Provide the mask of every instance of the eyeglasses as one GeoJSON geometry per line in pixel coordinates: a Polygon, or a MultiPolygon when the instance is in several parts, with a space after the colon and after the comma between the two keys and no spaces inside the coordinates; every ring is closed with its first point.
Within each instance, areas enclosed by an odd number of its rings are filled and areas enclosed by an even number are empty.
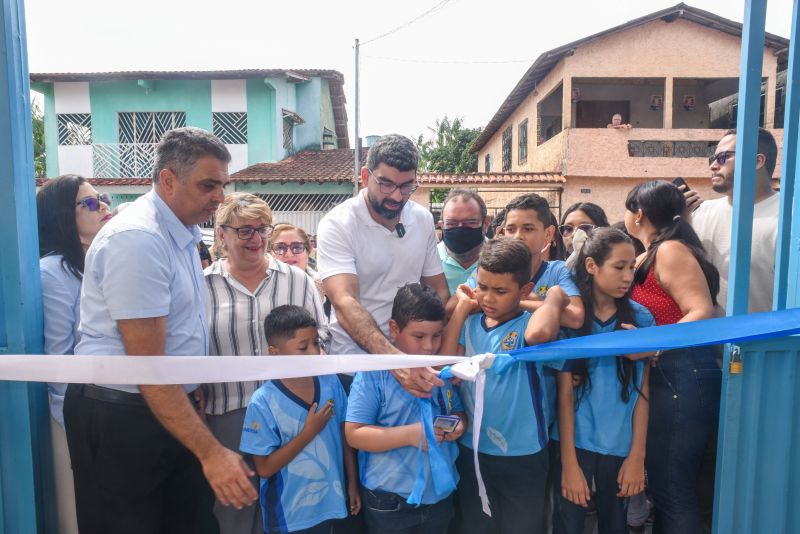
{"type": "Polygon", "coordinates": [[[722,151],[713,155],[708,158],[709,165],[713,165],[716,160],[720,165],[724,165],[728,159],[735,154],[735,151],[722,151]]]}
{"type": "Polygon", "coordinates": [[[284,256],[289,250],[294,256],[299,255],[307,250],[306,244],[299,242],[293,242],[289,244],[281,243],[274,244],[272,247],[272,251],[279,256],[284,256]]]}
{"type": "Polygon", "coordinates": [[[92,212],[97,211],[101,208],[101,203],[105,204],[108,207],[112,203],[108,194],[103,193],[93,196],[88,196],[83,198],[76,202],[76,206],[82,206],[92,212]]]}
{"type": "Polygon", "coordinates": [[[270,225],[266,225],[255,228],[247,226],[238,228],[227,225],[220,225],[220,227],[236,231],[238,238],[242,240],[250,240],[256,231],[262,239],[268,239],[272,234],[274,228],[270,225]]]}
{"type": "Polygon", "coordinates": [[[415,182],[409,182],[399,185],[393,183],[389,181],[383,180],[376,177],[371,170],[368,170],[369,174],[374,178],[378,185],[381,193],[387,195],[393,194],[395,190],[400,189],[401,195],[406,196],[410,195],[418,188],[418,184],[415,182]]]}
{"type": "Polygon", "coordinates": [[[481,221],[477,219],[453,220],[448,219],[444,221],[443,228],[446,229],[458,228],[459,227],[476,228],[481,226],[481,221]]]}
{"type": "Polygon", "coordinates": [[[597,226],[590,224],[586,223],[575,226],[566,224],[558,227],[558,229],[562,237],[570,237],[577,230],[583,230],[588,236],[597,226]]]}

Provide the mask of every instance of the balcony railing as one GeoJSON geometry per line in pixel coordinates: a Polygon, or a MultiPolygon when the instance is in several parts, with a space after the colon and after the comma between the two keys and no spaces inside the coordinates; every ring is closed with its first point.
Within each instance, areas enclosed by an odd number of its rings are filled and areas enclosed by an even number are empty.
{"type": "Polygon", "coordinates": [[[120,143],[116,144],[92,144],[93,174],[95,178],[146,178],[151,176],[153,168],[156,143],[120,143]]]}

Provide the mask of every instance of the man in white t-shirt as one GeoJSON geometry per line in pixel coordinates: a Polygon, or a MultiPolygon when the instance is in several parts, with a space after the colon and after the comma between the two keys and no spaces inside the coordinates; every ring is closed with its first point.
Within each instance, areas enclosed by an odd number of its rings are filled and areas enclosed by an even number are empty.
{"type": "MultiPolygon", "coordinates": [[[[444,303],[448,301],[448,287],[436,247],[435,229],[432,216],[426,209],[408,199],[417,187],[418,152],[412,141],[400,135],[386,135],[375,142],[369,150],[366,166],[361,169],[362,192],[331,210],[320,223],[318,231],[318,267],[325,291],[333,306],[330,326],[332,354],[368,353],[373,354],[400,353],[388,340],[388,325],[394,298],[399,288],[409,283],[420,282],[435,289],[444,303]]],[[[394,375],[407,391],[419,396],[428,396],[433,386],[443,384],[430,369],[394,370],[394,375]]]]}
{"type": "MultiPolygon", "coordinates": [[[[756,184],[750,273],[749,312],[767,311],[772,309],[776,248],[777,227],[779,211],[779,195],[772,188],[772,176],[777,160],[777,145],[772,135],[766,129],[759,129],[758,150],[756,168],[756,184]]],[[[720,272],[720,291],[717,299],[720,313],[724,315],[727,300],[729,265],[731,244],[736,136],[736,130],[729,130],[718,143],[714,156],[709,158],[713,191],[724,193],[725,197],[703,202],[692,216],[692,223],[711,261],[720,272]]]]}

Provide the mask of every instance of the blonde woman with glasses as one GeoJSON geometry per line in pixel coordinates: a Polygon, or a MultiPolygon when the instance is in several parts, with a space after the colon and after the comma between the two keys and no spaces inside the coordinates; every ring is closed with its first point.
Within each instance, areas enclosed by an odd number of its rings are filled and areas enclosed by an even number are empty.
{"type": "Polygon", "coordinates": [[[311,246],[311,240],[304,230],[291,224],[283,223],[275,226],[270,242],[270,253],[278,260],[301,269],[314,279],[318,291],[323,302],[325,297],[321,279],[317,272],[309,265],[311,246]]]}
{"type": "MultiPolygon", "coordinates": [[[[301,269],[277,260],[266,252],[273,231],[271,210],[260,197],[248,193],[234,193],[225,198],[216,211],[215,237],[224,255],[204,271],[207,288],[206,308],[209,325],[209,356],[268,356],[268,343],[264,331],[264,319],[275,308],[282,305],[296,305],[307,309],[320,325],[325,324],[321,301],[314,280],[301,269]]],[[[238,450],[246,408],[253,393],[262,385],[263,381],[209,384],[205,386],[206,396],[205,414],[212,432],[224,446],[238,450]]],[[[223,506],[218,500],[213,506],[222,534],[257,533],[263,532],[259,502],[241,510],[223,506]]],[[[327,339],[327,328],[320,328],[320,337],[324,343],[327,339]]],[[[253,479],[253,485],[257,488],[257,480],[253,479]]]]}

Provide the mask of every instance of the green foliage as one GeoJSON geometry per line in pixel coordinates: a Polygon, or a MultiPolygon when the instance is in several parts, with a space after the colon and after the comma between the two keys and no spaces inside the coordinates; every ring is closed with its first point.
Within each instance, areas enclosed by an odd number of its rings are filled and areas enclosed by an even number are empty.
{"type": "Polygon", "coordinates": [[[468,173],[477,172],[478,166],[478,155],[470,152],[471,146],[481,132],[481,128],[465,128],[461,118],[457,117],[451,120],[446,115],[441,121],[437,120],[434,127],[428,127],[429,132],[433,135],[431,139],[426,139],[424,135],[419,135],[416,141],[421,156],[419,169],[423,171],[442,173],[468,173]]]}
{"type": "Polygon", "coordinates": [[[34,159],[35,177],[44,177],[46,173],[45,158],[45,142],[44,119],[41,109],[36,102],[32,102],[31,107],[33,138],[34,159]]]}

